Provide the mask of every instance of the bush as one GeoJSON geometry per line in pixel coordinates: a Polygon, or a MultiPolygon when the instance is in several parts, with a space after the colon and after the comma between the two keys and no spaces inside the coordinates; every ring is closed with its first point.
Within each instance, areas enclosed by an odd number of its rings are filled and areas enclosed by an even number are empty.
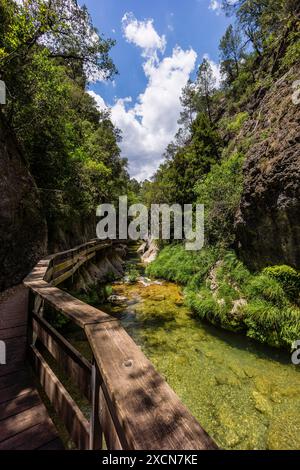
{"type": "Polygon", "coordinates": [[[242,127],[245,122],[249,117],[249,113],[247,112],[240,112],[235,116],[233,120],[230,121],[227,125],[227,129],[228,131],[236,134],[237,133],[241,130],[242,127]]]}
{"type": "Polygon", "coordinates": [[[186,299],[187,304],[191,309],[201,320],[208,319],[212,319],[218,316],[218,311],[219,307],[216,301],[213,297],[211,293],[208,289],[203,289],[198,293],[190,292],[192,291],[187,292],[186,299]]]}
{"type": "Polygon", "coordinates": [[[298,272],[290,266],[283,265],[281,266],[275,266],[264,269],[264,274],[269,277],[277,281],[282,287],[286,295],[293,301],[299,301],[300,291],[300,273],[298,272]]]}
{"type": "Polygon", "coordinates": [[[178,244],[165,247],[159,254],[156,260],[147,267],[146,271],[147,275],[168,280],[173,281],[185,286],[189,285],[196,289],[201,285],[212,266],[215,264],[220,254],[219,250],[215,248],[205,248],[197,252],[191,252],[186,250],[183,244],[178,244]]]}
{"type": "Polygon", "coordinates": [[[126,277],[129,283],[135,283],[139,277],[140,276],[140,272],[136,269],[131,267],[126,271],[126,277]]]}
{"type": "Polygon", "coordinates": [[[186,286],[185,293],[185,300],[187,305],[199,320],[205,320],[215,325],[231,331],[244,331],[251,338],[274,347],[279,347],[290,349],[294,341],[300,338],[300,309],[291,302],[291,298],[295,298],[299,293],[299,272],[287,266],[276,266],[269,268],[258,274],[252,274],[247,268],[237,257],[235,251],[228,251],[224,253],[221,249],[206,248],[196,253],[187,252],[182,244],[168,246],[161,251],[158,257],[146,270],[149,275],[162,278],[180,283],[186,286]],[[211,289],[211,277],[209,273],[214,273],[215,288],[211,289]],[[234,304],[238,300],[244,300],[239,304],[234,304]]]}
{"type": "Polygon", "coordinates": [[[223,161],[219,164],[213,166],[210,172],[204,179],[199,181],[195,189],[197,196],[197,203],[205,205],[206,235],[211,244],[220,243],[228,247],[234,240],[234,217],[240,201],[243,185],[243,181],[242,168],[244,159],[244,155],[240,153],[235,153],[228,159],[223,161]]]}
{"type": "Polygon", "coordinates": [[[265,274],[261,274],[256,276],[251,280],[246,289],[249,299],[255,299],[260,298],[278,307],[283,307],[287,305],[287,300],[284,291],[279,283],[274,279],[269,277],[265,274]]]}

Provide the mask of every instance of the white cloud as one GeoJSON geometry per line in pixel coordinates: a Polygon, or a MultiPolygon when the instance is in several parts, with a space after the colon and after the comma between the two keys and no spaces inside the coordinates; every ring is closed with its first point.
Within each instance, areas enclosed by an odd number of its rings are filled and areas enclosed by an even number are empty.
{"type": "Polygon", "coordinates": [[[213,75],[216,81],[216,87],[219,88],[220,88],[223,78],[221,72],[221,64],[219,63],[217,63],[210,59],[209,54],[205,54],[204,57],[204,58],[208,60],[212,69],[213,75]]]}
{"type": "Polygon", "coordinates": [[[97,106],[97,109],[100,111],[107,109],[107,107],[102,97],[93,91],[91,90],[89,90],[88,93],[95,101],[97,106]]]}
{"type": "Polygon", "coordinates": [[[217,14],[218,15],[221,13],[222,9],[222,3],[220,1],[216,0],[211,0],[209,7],[209,9],[215,11],[217,14]]]}
{"type": "Polygon", "coordinates": [[[181,92],[195,66],[197,55],[192,49],[185,51],[178,47],[173,50],[172,56],[166,57],[156,64],[150,59],[145,62],[144,69],[148,82],[146,89],[138,98],[136,103],[128,107],[128,100],[119,99],[112,108],[112,121],[123,131],[123,141],[121,145],[123,154],[129,158],[129,167],[131,175],[140,180],[151,177],[161,162],[164,151],[173,138],[178,128],[177,123],[181,108],[180,99],[181,92]]]}
{"type": "MultiPolygon", "coordinates": [[[[223,10],[222,5],[222,1],[220,0],[210,0],[209,9],[215,11],[217,15],[219,15],[221,14],[223,10]]],[[[236,4],[238,0],[228,0],[229,5],[234,5],[236,4]]]]}
{"type": "MultiPolygon", "coordinates": [[[[152,19],[145,22],[138,21],[132,16],[126,16],[125,37],[131,42],[142,48],[142,56],[145,60],[142,68],[148,81],[145,90],[140,94],[135,102],[129,97],[117,100],[111,108],[112,120],[116,126],[122,130],[123,138],[121,145],[122,155],[129,159],[129,169],[131,176],[141,180],[151,177],[157,169],[162,160],[163,154],[167,146],[173,139],[178,129],[178,120],[181,109],[180,98],[181,92],[195,67],[197,55],[193,49],[184,50],[178,46],[174,48],[170,56],[159,58],[158,53],[164,51],[166,45],[164,37],[160,37],[154,28],[152,19]],[[145,35],[140,33],[144,31],[145,35]]],[[[103,99],[99,96],[97,100],[99,107],[103,106],[103,99]]],[[[95,92],[89,92],[96,99],[95,92]]]]}
{"type": "Polygon", "coordinates": [[[123,16],[122,21],[123,32],[127,41],[134,44],[139,47],[143,49],[143,56],[147,57],[155,55],[157,51],[164,52],[166,45],[166,40],[165,36],[159,36],[153,25],[153,19],[149,19],[142,21],[137,20],[133,13],[127,13],[123,16]]]}

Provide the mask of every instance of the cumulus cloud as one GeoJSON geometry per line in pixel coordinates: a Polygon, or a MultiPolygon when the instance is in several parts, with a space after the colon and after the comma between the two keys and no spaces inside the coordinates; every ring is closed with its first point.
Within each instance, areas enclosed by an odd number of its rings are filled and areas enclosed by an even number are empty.
{"type": "Polygon", "coordinates": [[[166,39],[164,35],[160,36],[155,29],[153,25],[153,19],[150,19],[142,21],[137,20],[133,13],[126,13],[122,19],[122,26],[124,35],[127,41],[134,44],[139,47],[143,49],[143,56],[148,57],[153,56],[157,51],[164,52],[166,45],[166,39]]]}
{"type": "MultiPolygon", "coordinates": [[[[221,14],[223,10],[222,5],[222,0],[210,0],[209,9],[215,11],[217,15],[219,15],[221,14]]],[[[238,0],[228,0],[228,2],[230,5],[234,5],[236,4],[238,0]]]]}
{"type": "Polygon", "coordinates": [[[221,65],[222,64],[214,62],[212,59],[211,60],[208,54],[206,54],[205,53],[204,58],[207,59],[212,69],[213,75],[216,82],[216,88],[220,88],[223,78],[221,71],[221,65]]]}
{"type": "MultiPolygon", "coordinates": [[[[147,81],[146,89],[140,94],[135,102],[129,97],[118,99],[111,108],[111,114],[114,124],[122,130],[123,138],[121,145],[122,153],[129,161],[129,170],[131,175],[139,180],[150,178],[157,169],[162,160],[162,156],[167,146],[172,140],[178,129],[178,120],[181,109],[180,98],[182,90],[195,67],[197,55],[193,49],[184,50],[178,46],[174,48],[170,55],[164,57],[158,56],[165,51],[166,41],[164,37],[159,35],[154,28],[152,20],[139,21],[131,14],[126,14],[122,20],[124,34],[127,40],[141,48],[144,60],[143,68],[147,81]]],[[[103,99],[94,92],[89,92],[97,101],[100,109],[103,105],[103,99]]]]}
{"type": "Polygon", "coordinates": [[[135,104],[128,106],[128,99],[119,99],[112,108],[112,120],[123,132],[122,150],[124,155],[128,157],[130,173],[139,180],[149,178],[156,170],[161,161],[163,152],[174,136],[178,128],[177,123],[181,108],[180,99],[181,92],[195,66],[197,54],[192,49],[185,51],[178,47],[173,50],[171,57],[166,57],[156,64],[149,60],[144,63],[144,72],[148,79],[148,85],[135,104]]]}
{"type": "Polygon", "coordinates": [[[107,108],[107,107],[104,100],[103,99],[100,95],[91,90],[89,90],[88,93],[92,98],[94,98],[97,107],[99,111],[106,110],[107,108]]]}

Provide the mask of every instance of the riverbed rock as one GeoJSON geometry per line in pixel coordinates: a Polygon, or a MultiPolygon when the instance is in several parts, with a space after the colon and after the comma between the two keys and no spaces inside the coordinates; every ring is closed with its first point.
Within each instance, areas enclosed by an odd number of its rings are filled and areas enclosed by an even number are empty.
{"type": "Polygon", "coordinates": [[[241,383],[235,375],[236,374],[222,372],[216,375],[215,374],[215,378],[217,385],[224,385],[235,386],[239,386],[242,384],[241,383]]]}
{"type": "Polygon", "coordinates": [[[124,296],[112,295],[108,298],[108,302],[115,304],[122,304],[127,302],[127,298],[124,296]]]}
{"type": "Polygon", "coordinates": [[[264,377],[263,376],[259,376],[254,378],[254,383],[257,390],[259,392],[264,395],[270,395],[272,388],[272,383],[264,377]]]}
{"type": "Polygon", "coordinates": [[[272,406],[268,399],[265,397],[260,393],[256,391],[253,391],[252,394],[254,402],[255,409],[267,416],[271,416],[272,414],[272,406]]]}
{"type": "Polygon", "coordinates": [[[138,251],[141,256],[142,261],[145,265],[149,264],[155,260],[159,252],[159,248],[156,240],[149,238],[142,244],[138,251]]]}
{"type": "Polygon", "coordinates": [[[154,297],[153,295],[152,300],[156,302],[160,302],[165,300],[165,296],[163,295],[157,295],[155,296],[154,297]]]}

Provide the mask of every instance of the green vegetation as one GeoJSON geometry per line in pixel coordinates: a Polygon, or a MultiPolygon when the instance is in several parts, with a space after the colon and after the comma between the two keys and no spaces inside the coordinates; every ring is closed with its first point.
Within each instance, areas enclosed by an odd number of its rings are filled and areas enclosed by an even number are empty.
{"type": "MultiPolygon", "coordinates": [[[[165,160],[151,181],[146,181],[143,185],[141,193],[143,200],[149,205],[153,203],[188,203],[201,202],[199,191],[203,191],[203,199],[206,203],[208,192],[215,192],[215,196],[210,196],[214,201],[217,193],[221,193],[225,178],[221,181],[221,171],[225,172],[229,182],[225,189],[225,196],[221,199],[226,211],[223,218],[230,233],[226,240],[229,247],[232,243],[233,221],[232,214],[242,187],[242,154],[246,154],[250,143],[245,130],[257,106],[258,99],[271,87],[273,83],[299,61],[300,19],[300,8],[298,0],[267,0],[263,2],[252,0],[239,0],[235,2],[223,0],[223,7],[228,16],[233,16],[234,21],[228,28],[220,42],[220,56],[223,82],[218,90],[210,62],[205,58],[199,68],[195,81],[189,81],[183,90],[181,100],[183,109],[179,120],[180,128],[174,140],[168,147],[165,154],[165,160]]],[[[223,237],[223,226],[219,223],[220,235],[213,229],[213,237],[216,241],[223,237]]],[[[222,207],[215,204],[216,212],[222,211],[222,207]]]]}
{"type": "Polygon", "coordinates": [[[229,158],[224,160],[219,164],[214,165],[209,173],[195,185],[195,193],[197,196],[197,202],[205,205],[206,236],[210,244],[218,243],[224,246],[230,245],[234,240],[234,218],[239,204],[243,186],[243,181],[242,168],[245,156],[241,153],[233,153],[229,158]]]}
{"type": "Polygon", "coordinates": [[[299,294],[299,274],[291,268],[284,266],[278,266],[267,268],[262,273],[252,274],[237,258],[234,252],[230,251],[224,252],[211,248],[207,248],[196,254],[185,251],[182,245],[168,246],[162,250],[158,257],[147,269],[148,275],[181,283],[185,288],[185,301],[199,319],[206,320],[229,331],[243,331],[251,338],[272,346],[291,349],[293,342],[300,337],[300,306],[295,301],[295,293],[299,294]]]}
{"type": "Polygon", "coordinates": [[[97,204],[113,201],[121,194],[131,190],[125,160],[121,158],[118,144],[121,138],[119,130],[114,127],[110,119],[109,111],[98,111],[95,101],[86,91],[89,81],[98,77],[109,79],[117,72],[108,53],[115,42],[105,38],[94,28],[87,9],[79,7],[76,0],[59,0],[48,2],[41,0],[29,0],[20,4],[10,0],[0,0],[0,76],[5,81],[8,91],[7,104],[3,110],[6,119],[13,130],[23,151],[28,167],[40,191],[51,237],[57,230],[58,220],[62,222],[65,231],[71,230],[75,223],[92,220],[97,204]]]}
{"type": "MultiPolygon", "coordinates": [[[[205,205],[206,235],[206,247],[199,253],[187,253],[182,245],[172,244],[164,248],[157,259],[147,269],[148,275],[177,282],[185,286],[185,297],[187,305],[194,311],[196,316],[228,330],[243,331],[250,337],[273,346],[291,348],[292,342],[300,337],[299,273],[289,266],[277,266],[266,268],[262,273],[251,273],[238,258],[234,251],[237,247],[234,223],[243,189],[243,165],[253,138],[247,131],[253,124],[253,116],[260,98],[284,74],[299,61],[300,17],[300,6],[298,0],[268,0],[261,2],[250,0],[239,0],[235,2],[223,0],[223,7],[228,16],[234,16],[235,21],[228,28],[220,42],[220,60],[224,79],[221,87],[217,89],[209,61],[205,58],[200,67],[195,82],[189,81],[182,93],[183,109],[179,123],[181,127],[165,154],[165,160],[151,182],[143,183],[142,196],[147,204],[164,202],[175,203],[197,203],[205,205]]],[[[260,139],[266,140],[272,133],[271,127],[261,133],[260,139]]],[[[255,115],[255,121],[259,122],[260,116],[255,115]]]]}

